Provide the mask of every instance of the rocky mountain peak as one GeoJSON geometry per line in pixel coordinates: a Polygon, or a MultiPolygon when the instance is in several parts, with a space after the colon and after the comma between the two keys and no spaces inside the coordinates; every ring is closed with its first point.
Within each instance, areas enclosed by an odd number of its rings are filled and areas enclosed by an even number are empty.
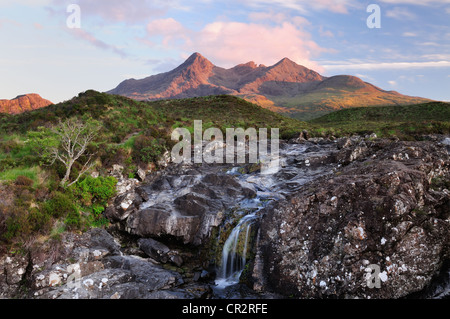
{"type": "Polygon", "coordinates": [[[50,101],[42,98],[39,94],[32,93],[28,94],[20,95],[13,99],[9,100],[6,99],[0,100],[0,113],[17,114],[45,107],[49,105],[54,104],[50,101]]]}
{"type": "Polygon", "coordinates": [[[194,53],[179,67],[186,68],[193,68],[199,70],[211,70],[214,66],[214,64],[204,57],[199,53],[194,53]]]}

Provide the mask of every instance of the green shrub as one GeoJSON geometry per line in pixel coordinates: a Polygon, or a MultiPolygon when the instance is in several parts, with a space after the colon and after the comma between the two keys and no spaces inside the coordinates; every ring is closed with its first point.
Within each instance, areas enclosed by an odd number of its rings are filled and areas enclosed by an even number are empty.
{"type": "Polygon", "coordinates": [[[135,139],[134,146],[132,153],[132,157],[136,164],[147,164],[153,162],[157,162],[162,155],[165,151],[165,141],[161,139],[157,139],[151,136],[140,135],[135,139]]]}
{"type": "Polygon", "coordinates": [[[36,232],[45,233],[50,230],[51,226],[51,216],[49,215],[44,211],[34,208],[32,208],[27,217],[27,222],[29,223],[31,231],[36,232]]]}
{"type": "Polygon", "coordinates": [[[117,183],[117,179],[111,176],[94,178],[92,176],[88,176],[78,182],[70,188],[76,198],[80,200],[84,206],[89,207],[95,204],[102,206],[106,205],[108,200],[115,195],[115,187],[117,183]]]}
{"type": "Polygon", "coordinates": [[[32,225],[29,220],[27,211],[21,207],[13,207],[9,213],[4,223],[4,228],[5,230],[1,237],[7,241],[11,241],[17,238],[27,238],[32,232],[32,225]]]}
{"type": "Polygon", "coordinates": [[[73,185],[70,188],[76,199],[80,201],[81,205],[88,209],[91,212],[87,219],[90,225],[97,227],[106,224],[108,221],[102,216],[109,199],[113,197],[116,193],[116,189],[117,179],[111,176],[94,178],[88,175],[87,177],[73,185]]]}
{"type": "Polygon", "coordinates": [[[2,151],[6,153],[9,153],[21,147],[17,140],[13,139],[12,139],[0,143],[0,151],[2,151]]]}
{"type": "Polygon", "coordinates": [[[128,151],[125,149],[120,147],[114,146],[109,146],[100,149],[99,154],[103,167],[108,168],[112,167],[115,164],[123,165],[123,164],[128,156],[128,151]]]}
{"type": "Polygon", "coordinates": [[[47,214],[55,218],[58,218],[66,216],[71,213],[75,211],[78,213],[76,207],[73,202],[72,198],[65,194],[60,192],[56,192],[52,198],[48,201],[43,204],[42,210],[47,214]]]}
{"type": "Polygon", "coordinates": [[[82,221],[81,214],[76,210],[73,210],[69,211],[65,219],[64,218],[64,223],[67,227],[70,230],[81,229],[83,224],[82,221]]]}

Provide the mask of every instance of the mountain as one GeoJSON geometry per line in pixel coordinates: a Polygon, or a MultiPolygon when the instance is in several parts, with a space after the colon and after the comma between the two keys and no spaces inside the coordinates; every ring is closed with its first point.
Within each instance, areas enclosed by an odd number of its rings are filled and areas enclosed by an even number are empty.
{"type": "Polygon", "coordinates": [[[49,105],[54,104],[51,101],[44,99],[38,94],[24,94],[26,95],[21,95],[11,100],[5,100],[7,99],[0,100],[0,113],[17,114],[45,107],[49,105]]]}
{"type": "Polygon", "coordinates": [[[238,65],[232,68],[227,69],[216,66],[199,53],[193,53],[183,64],[171,71],[147,77],[139,80],[133,79],[125,80],[114,89],[106,93],[121,95],[138,100],[176,99],[202,96],[226,94],[238,96],[271,110],[301,119],[310,119],[340,109],[359,106],[401,105],[423,103],[431,100],[422,98],[406,96],[394,91],[385,91],[354,76],[344,75],[325,77],[316,72],[285,58],[272,66],[258,65],[253,62],[238,65]]]}

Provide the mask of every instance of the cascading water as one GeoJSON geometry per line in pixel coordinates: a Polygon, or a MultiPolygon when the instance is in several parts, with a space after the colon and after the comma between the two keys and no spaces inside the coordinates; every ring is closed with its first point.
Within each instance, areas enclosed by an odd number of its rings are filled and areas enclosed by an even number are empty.
{"type": "Polygon", "coordinates": [[[221,264],[217,272],[218,276],[216,280],[216,284],[219,288],[223,288],[235,284],[239,283],[239,278],[246,264],[249,247],[249,243],[251,240],[250,236],[255,225],[259,217],[254,213],[242,217],[225,242],[222,252],[222,257],[221,264]]]}
{"type": "Polygon", "coordinates": [[[221,297],[239,296],[241,293],[235,293],[232,286],[238,286],[239,280],[249,258],[255,236],[261,215],[260,211],[271,202],[286,198],[286,196],[299,189],[308,181],[326,173],[325,168],[309,168],[309,157],[316,155],[321,156],[325,151],[319,149],[317,153],[310,152],[305,156],[306,145],[289,144],[282,147],[277,169],[267,170],[265,174],[253,173],[241,173],[241,167],[234,167],[226,172],[227,174],[235,176],[242,186],[256,189],[256,197],[239,202],[235,211],[247,212],[232,230],[223,246],[221,260],[216,271],[215,290],[216,296],[221,297]]]}

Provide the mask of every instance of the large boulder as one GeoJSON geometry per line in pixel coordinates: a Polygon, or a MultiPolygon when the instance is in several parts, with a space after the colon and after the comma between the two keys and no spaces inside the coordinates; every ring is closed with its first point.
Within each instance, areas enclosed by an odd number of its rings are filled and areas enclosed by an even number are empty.
{"type": "Polygon", "coordinates": [[[191,167],[173,166],[146,185],[142,185],[132,192],[123,194],[115,199],[114,204],[109,206],[106,211],[106,215],[112,222],[120,222],[128,233],[146,238],[172,237],[181,241],[185,244],[202,245],[208,240],[213,228],[219,226],[223,221],[226,211],[243,199],[255,197],[256,192],[251,185],[243,186],[232,176],[226,174],[223,167],[219,166],[198,170],[191,167]]]}
{"type": "MultiPolygon", "coordinates": [[[[365,160],[361,158],[333,174],[322,177],[308,184],[301,190],[286,200],[274,204],[265,210],[261,223],[253,268],[253,285],[255,289],[275,292],[305,298],[337,297],[342,298],[400,298],[423,289],[439,271],[449,258],[450,228],[450,195],[445,183],[435,182],[443,179],[448,181],[450,164],[447,150],[429,142],[403,142],[379,141],[369,143],[365,160]]],[[[347,155],[352,153],[351,143],[342,143],[341,148],[347,155]]],[[[361,147],[360,143],[354,143],[354,148],[361,147]]]]}

